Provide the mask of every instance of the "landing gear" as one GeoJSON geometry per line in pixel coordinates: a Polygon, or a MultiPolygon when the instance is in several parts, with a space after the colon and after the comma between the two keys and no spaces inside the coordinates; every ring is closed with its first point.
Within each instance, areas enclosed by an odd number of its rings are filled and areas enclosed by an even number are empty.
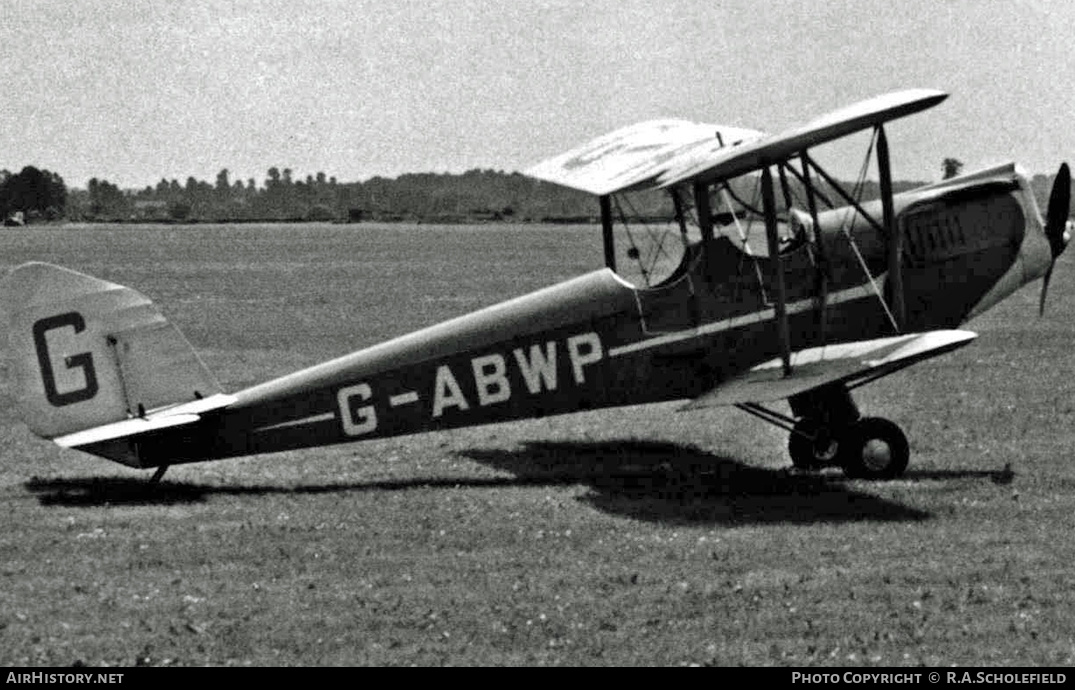
{"type": "Polygon", "coordinates": [[[874,417],[862,417],[847,388],[841,384],[812,390],[788,399],[795,417],[790,418],[756,404],[750,403],[738,405],[741,409],[790,431],[788,450],[794,467],[801,470],[816,470],[831,466],[841,467],[849,478],[890,479],[902,475],[909,463],[909,444],[902,430],[890,420],[874,417]]]}
{"type": "Polygon", "coordinates": [[[801,418],[795,424],[789,437],[788,450],[794,467],[803,470],[815,470],[833,464],[836,460],[840,446],[839,442],[827,426],[811,418],[801,418]]]}
{"type": "Polygon", "coordinates": [[[901,475],[909,464],[909,444],[900,427],[887,419],[865,416],[842,428],[833,429],[806,417],[796,422],[789,439],[789,452],[794,468],[805,470],[814,470],[829,466],[840,466],[848,477],[874,479],[891,479],[901,475]]]}
{"type": "Polygon", "coordinates": [[[840,454],[840,462],[848,477],[875,479],[889,479],[901,476],[909,463],[909,444],[902,430],[894,423],[886,419],[874,417],[866,417],[861,419],[846,431],[840,454]]]}

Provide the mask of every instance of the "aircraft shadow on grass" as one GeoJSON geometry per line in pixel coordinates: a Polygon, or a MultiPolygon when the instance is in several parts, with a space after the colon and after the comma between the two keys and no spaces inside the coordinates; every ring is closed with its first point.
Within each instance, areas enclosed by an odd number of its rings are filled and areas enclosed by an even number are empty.
{"type": "MultiPolygon", "coordinates": [[[[45,506],[89,507],[111,505],[163,505],[197,503],[219,495],[252,496],[412,490],[423,488],[495,488],[584,485],[590,490],[579,499],[601,511],[649,521],[676,524],[728,524],[875,521],[910,521],[930,518],[930,514],[856,489],[842,475],[801,473],[755,467],[684,444],[627,440],[597,442],[526,442],[518,450],[472,449],[457,451],[458,456],[513,475],[509,477],[419,477],[397,480],[293,486],[252,485],[227,486],[165,481],[155,486],[140,477],[31,479],[23,485],[45,506]]],[[[909,480],[995,479],[996,472],[981,470],[959,471],[923,471],[908,473],[909,480]]]]}
{"type": "Polygon", "coordinates": [[[247,496],[320,494],[377,491],[396,491],[426,488],[505,487],[539,483],[511,478],[415,478],[411,479],[295,486],[250,485],[236,486],[224,486],[165,480],[155,486],[142,477],[120,477],[98,478],[80,478],[32,479],[24,483],[25,489],[37,495],[39,503],[44,506],[86,507],[187,504],[201,503],[213,496],[247,496]]]}
{"type": "Polygon", "coordinates": [[[921,520],[930,517],[929,513],[853,489],[842,475],[800,473],[755,467],[684,444],[626,440],[599,442],[527,442],[520,450],[478,449],[460,451],[460,455],[492,467],[514,473],[521,483],[586,484],[591,490],[580,499],[602,511],[649,521],[676,524],[726,524],[844,522],[864,520],[885,521],[921,520]]]}

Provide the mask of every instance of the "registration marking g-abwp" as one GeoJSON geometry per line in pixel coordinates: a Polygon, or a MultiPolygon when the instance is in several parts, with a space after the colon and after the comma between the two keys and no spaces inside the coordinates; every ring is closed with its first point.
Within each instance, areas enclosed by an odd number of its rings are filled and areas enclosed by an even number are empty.
{"type": "MultiPolygon", "coordinates": [[[[469,411],[475,407],[482,408],[507,402],[519,391],[512,387],[508,368],[514,366],[529,395],[536,395],[556,391],[560,383],[557,366],[560,349],[566,350],[571,372],[571,378],[575,385],[586,384],[586,368],[604,358],[605,352],[600,338],[595,331],[567,337],[562,343],[555,340],[512,349],[508,356],[499,351],[471,357],[465,376],[469,376],[476,394],[468,398],[452,365],[445,363],[437,366],[433,378],[433,391],[424,397],[418,391],[410,390],[394,393],[388,397],[388,406],[394,408],[429,400],[428,413],[431,419],[440,419],[450,410],[469,411]]],[[[378,421],[374,389],[368,381],[340,388],[337,394],[342,430],[347,436],[356,437],[370,434],[378,428],[378,421]]]]}

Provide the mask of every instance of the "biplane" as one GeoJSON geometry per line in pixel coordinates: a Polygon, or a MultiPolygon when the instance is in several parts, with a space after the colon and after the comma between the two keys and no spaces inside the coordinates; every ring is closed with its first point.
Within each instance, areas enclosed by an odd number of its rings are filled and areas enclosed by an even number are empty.
{"type": "Polygon", "coordinates": [[[1061,165],[1044,220],[1025,176],[1016,165],[1004,165],[893,194],[885,123],[934,107],[947,97],[934,90],[907,90],[863,101],[779,134],[675,120],[650,121],[618,130],[528,169],[534,178],[592,193],[599,201],[606,266],[587,274],[246,389],[226,393],[178,331],[149,299],[132,289],[49,264],[27,263],[12,270],[2,283],[13,393],[23,420],[40,437],[137,468],[156,468],[155,482],[170,465],[609,407],[685,399],[688,410],[730,405],[788,430],[791,463],[803,470],[837,465],[853,477],[892,478],[906,470],[910,453],[906,435],[891,421],[861,415],[851,391],[908,366],[959,348],[977,336],[959,327],[1029,282],[1043,277],[1042,310],[1052,266],[1068,241],[1070,171],[1061,165]],[[616,214],[621,196],[642,191],[669,195],[683,246],[680,260],[665,278],[637,287],[617,274],[616,214]],[[815,147],[859,131],[870,132],[879,175],[880,198],[864,203],[827,173],[814,156],[815,147]],[[754,228],[764,228],[764,241],[749,242],[754,228]],[[744,199],[744,182],[759,193],[744,199]]]}

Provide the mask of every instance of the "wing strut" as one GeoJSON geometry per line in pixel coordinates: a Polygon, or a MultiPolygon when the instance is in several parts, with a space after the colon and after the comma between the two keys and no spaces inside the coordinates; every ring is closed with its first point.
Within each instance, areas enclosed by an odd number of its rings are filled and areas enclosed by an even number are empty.
{"type": "Polygon", "coordinates": [[[707,249],[714,238],[713,222],[709,196],[709,187],[707,183],[700,182],[696,181],[693,186],[695,201],[695,206],[702,238],[702,246],[707,249]]]}
{"type": "Polygon", "coordinates": [[[772,261],[773,279],[776,295],[775,312],[782,358],[784,375],[788,377],[791,373],[790,333],[786,308],[786,292],[782,256],[780,251],[772,175],[768,166],[762,168],[761,180],[766,231],[769,254],[772,261]]]}
{"type": "MultiPolygon", "coordinates": [[[[800,179],[805,189],[810,217],[814,231],[815,248],[817,253],[816,270],[816,276],[819,301],[819,320],[818,327],[822,346],[827,342],[827,308],[829,269],[828,261],[818,216],[818,210],[814,187],[810,175],[810,165],[807,151],[803,150],[800,155],[803,170],[800,179]]],[[[796,172],[791,168],[792,174],[796,172]]]]}
{"type": "Polygon", "coordinates": [[[782,164],[778,166],[778,172],[783,198],[785,205],[785,209],[790,212],[790,210],[793,206],[793,202],[787,176],[785,170],[786,166],[782,164]]]}
{"type": "Polygon", "coordinates": [[[675,219],[680,231],[683,244],[685,250],[689,249],[689,241],[686,214],[683,200],[680,195],[677,187],[671,187],[669,190],[673,203],[675,219]]]}
{"type": "Polygon", "coordinates": [[[613,232],[613,222],[611,208],[611,199],[610,195],[601,195],[599,198],[601,217],[605,260],[606,266],[614,272],[616,271],[616,265],[614,239],[613,232]]]}
{"type": "Polygon", "coordinates": [[[906,319],[901,264],[902,245],[901,234],[896,226],[894,210],[889,152],[886,134],[883,125],[878,125],[876,145],[883,218],[883,223],[888,241],[888,270],[891,289],[892,310],[899,328],[905,325],[906,319]]]}
{"type": "Polygon", "coordinates": [[[827,183],[830,188],[870,224],[879,232],[885,233],[885,228],[872,216],[864,209],[858,199],[857,199],[841,187],[840,183],[836,180],[820,166],[816,160],[811,157],[803,160],[808,160],[810,168],[823,180],[827,183]]]}

